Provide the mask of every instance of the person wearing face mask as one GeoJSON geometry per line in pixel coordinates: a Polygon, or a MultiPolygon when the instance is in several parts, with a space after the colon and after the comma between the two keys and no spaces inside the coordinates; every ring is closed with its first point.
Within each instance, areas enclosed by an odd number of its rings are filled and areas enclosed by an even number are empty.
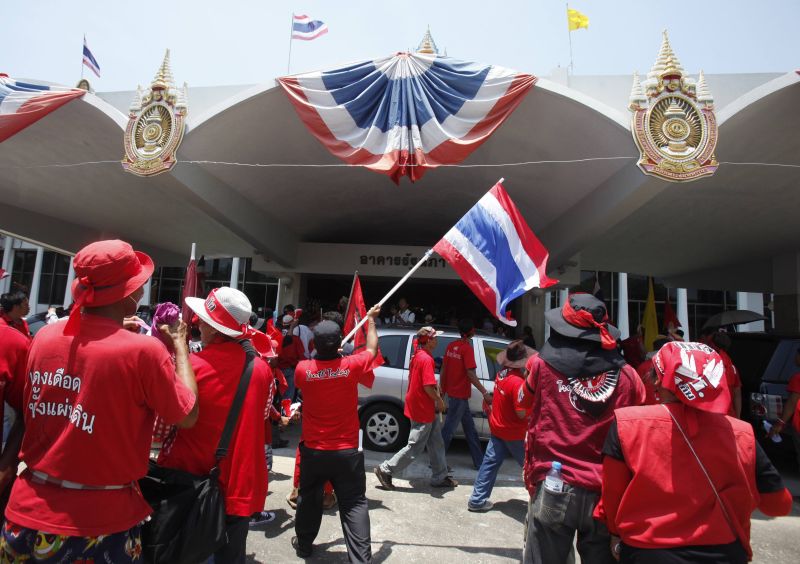
{"type": "Polygon", "coordinates": [[[190,428],[198,418],[197,389],[186,342],[186,325],[182,322],[172,327],[164,325],[158,329],[170,338],[175,357],[174,363],[162,341],[123,329],[123,319],[133,315],[143,294],[142,286],[151,276],[155,267],[150,257],[118,239],[91,243],[76,254],[73,264],[76,275],[71,290],[75,302],[68,321],[42,327],[31,346],[25,372],[27,379],[22,403],[25,431],[19,457],[26,467],[12,487],[0,544],[0,561],[20,561],[32,558],[65,561],[78,554],[87,561],[124,563],[139,560],[141,553],[140,523],[152,512],[136,484],[147,473],[152,434],[156,413],[167,423],[190,428]]]}

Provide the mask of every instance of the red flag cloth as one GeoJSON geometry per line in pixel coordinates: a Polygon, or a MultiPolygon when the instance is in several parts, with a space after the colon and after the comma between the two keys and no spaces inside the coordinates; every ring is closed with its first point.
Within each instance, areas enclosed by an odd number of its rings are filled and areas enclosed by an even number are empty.
{"type": "Polygon", "coordinates": [[[663,318],[663,328],[670,332],[682,326],[675,312],[672,307],[670,302],[669,293],[667,293],[666,299],[664,307],[663,318]]]}
{"type": "MultiPolygon", "coordinates": [[[[356,274],[354,278],[353,288],[351,298],[348,304],[344,319],[344,333],[349,334],[359,321],[366,316],[367,310],[361,289],[360,280],[356,274]]],[[[356,333],[353,338],[354,353],[360,352],[366,345],[367,327],[365,323],[356,333]]],[[[384,360],[379,349],[369,369],[371,370],[384,365],[384,360]]],[[[374,380],[374,373],[365,374],[369,381],[374,380]]]]}
{"type": "Polygon", "coordinates": [[[266,328],[265,333],[273,342],[273,347],[277,355],[281,355],[282,349],[283,333],[274,326],[274,322],[272,317],[265,322],[266,328]]]}
{"type": "Polygon", "coordinates": [[[69,89],[62,87],[18,81],[0,73],[0,143],[69,102],[82,96],[87,92],[77,89],[69,89]]]}
{"type": "Polygon", "coordinates": [[[184,322],[189,326],[194,312],[187,306],[185,301],[187,297],[197,297],[198,288],[197,279],[197,269],[195,260],[191,259],[186,269],[181,302],[181,316],[184,322]]]}

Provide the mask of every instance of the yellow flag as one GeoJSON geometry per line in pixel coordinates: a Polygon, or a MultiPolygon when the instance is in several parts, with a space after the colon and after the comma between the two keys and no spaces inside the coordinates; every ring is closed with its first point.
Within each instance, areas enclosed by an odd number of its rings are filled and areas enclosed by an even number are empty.
{"type": "Polygon", "coordinates": [[[568,27],[569,31],[573,31],[582,28],[589,28],[589,17],[577,10],[567,8],[568,23],[568,27]]]}
{"type": "Polygon", "coordinates": [[[659,327],[655,302],[654,290],[652,278],[648,279],[649,286],[647,299],[642,320],[642,324],[644,332],[643,337],[643,343],[646,351],[649,352],[653,351],[653,344],[659,333],[659,327]]]}

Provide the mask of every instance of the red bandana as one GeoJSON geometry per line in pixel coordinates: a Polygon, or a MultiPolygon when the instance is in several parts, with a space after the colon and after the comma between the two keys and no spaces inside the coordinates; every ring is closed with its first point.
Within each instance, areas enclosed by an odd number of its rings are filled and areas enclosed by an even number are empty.
{"type": "Polygon", "coordinates": [[[562,310],[562,316],[567,322],[576,327],[589,329],[593,328],[597,328],[600,334],[602,349],[612,350],[616,348],[616,341],[610,333],[607,324],[608,318],[607,313],[604,317],[602,322],[597,322],[589,311],[585,310],[577,310],[573,309],[568,300],[564,304],[562,310]]]}

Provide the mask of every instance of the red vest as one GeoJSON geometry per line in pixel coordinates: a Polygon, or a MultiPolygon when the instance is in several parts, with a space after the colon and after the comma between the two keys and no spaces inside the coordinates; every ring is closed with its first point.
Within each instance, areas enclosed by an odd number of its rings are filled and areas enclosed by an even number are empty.
{"type": "Polygon", "coordinates": [[[537,355],[528,362],[528,380],[535,389],[526,442],[526,454],[524,470],[524,478],[529,491],[533,491],[535,484],[543,480],[550,469],[552,461],[562,462],[562,476],[565,482],[571,485],[597,492],[601,491],[602,477],[602,450],[608,430],[613,420],[615,409],[631,405],[640,405],[644,400],[645,392],[639,376],[631,366],[626,365],[621,369],[617,385],[603,412],[596,417],[584,411],[576,400],[568,384],[568,378],[549,365],[537,355]]]}
{"type": "Polygon", "coordinates": [[[615,411],[624,460],[634,474],[620,502],[615,524],[624,543],[641,548],[667,548],[681,546],[726,544],[738,537],[750,556],[750,517],[759,500],[755,479],[756,473],[755,439],[752,428],[748,423],[728,416],[700,411],[675,402],[667,405],[683,429],[710,476],[737,530],[736,536],[728,524],[711,487],[683,437],[662,405],[623,408],[615,411]]]}

